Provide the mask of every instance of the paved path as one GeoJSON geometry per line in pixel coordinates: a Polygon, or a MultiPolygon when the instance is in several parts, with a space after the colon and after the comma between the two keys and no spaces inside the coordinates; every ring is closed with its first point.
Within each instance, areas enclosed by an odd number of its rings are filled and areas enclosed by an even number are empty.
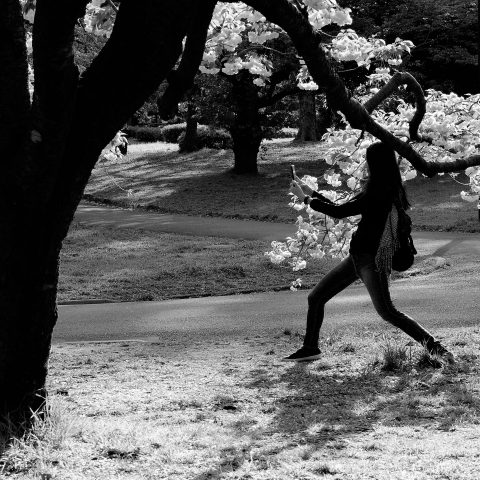
{"type": "Polygon", "coordinates": [[[265,222],[250,220],[240,220],[215,217],[202,217],[144,212],[87,204],[81,204],[77,210],[75,220],[85,225],[94,226],[107,226],[115,228],[138,228],[162,232],[201,236],[212,236],[253,240],[257,239],[270,241],[283,239],[286,235],[291,235],[296,231],[294,223],[288,224],[265,222]]]}
{"type": "MultiPolygon", "coordinates": [[[[137,339],[157,340],[169,344],[183,344],[194,338],[197,342],[203,337],[224,340],[237,336],[252,337],[258,334],[280,335],[286,328],[303,332],[307,304],[306,291],[292,292],[281,292],[149,302],[140,302],[69,306],[59,306],[59,321],[54,331],[54,343],[73,341],[103,341],[137,339]]],[[[434,331],[439,328],[480,325],[480,303],[478,296],[480,289],[480,278],[473,282],[455,278],[443,279],[441,283],[429,276],[406,279],[392,283],[392,296],[399,307],[407,313],[411,313],[423,324],[434,331]]],[[[342,292],[327,304],[324,332],[341,327],[355,328],[376,327],[381,331],[391,328],[375,312],[363,285],[355,285],[342,292]]]]}
{"type": "MultiPolygon", "coordinates": [[[[281,240],[294,234],[296,230],[295,224],[264,222],[249,220],[239,220],[215,217],[201,217],[133,211],[90,204],[80,204],[75,216],[75,220],[83,224],[91,226],[107,226],[115,228],[138,228],[162,232],[204,236],[212,236],[245,239],[255,239],[268,241],[281,240]]],[[[415,244],[420,255],[431,255],[440,256],[464,253],[480,254],[480,234],[474,234],[451,232],[414,232],[415,244]]]]}
{"type": "MultiPolygon", "coordinates": [[[[307,300],[304,292],[282,292],[150,302],[77,305],[60,305],[59,310],[59,321],[54,331],[54,343],[73,341],[105,341],[135,339],[150,339],[176,345],[186,344],[191,338],[212,337],[252,336],[259,333],[278,334],[288,327],[303,332],[307,300]]],[[[451,276],[425,276],[395,281],[392,286],[392,297],[396,299],[400,308],[413,313],[428,328],[480,325],[480,279],[471,275],[465,277],[451,276]]],[[[76,215],[76,220],[87,225],[107,225],[117,228],[139,228],[196,235],[227,236],[233,238],[280,240],[296,230],[292,225],[221,219],[142,213],[91,205],[81,205],[76,215]]],[[[343,326],[358,328],[377,326],[380,331],[390,327],[378,318],[362,285],[356,285],[339,294],[327,306],[326,330],[343,326]]],[[[415,242],[420,256],[466,255],[477,258],[480,254],[480,235],[439,232],[415,232],[415,242]]]]}

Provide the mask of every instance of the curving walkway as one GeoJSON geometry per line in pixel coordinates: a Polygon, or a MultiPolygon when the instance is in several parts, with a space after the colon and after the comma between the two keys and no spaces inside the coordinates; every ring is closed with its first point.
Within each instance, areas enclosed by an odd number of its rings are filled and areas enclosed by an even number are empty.
{"type": "MultiPolygon", "coordinates": [[[[227,342],[232,337],[258,334],[265,335],[278,335],[286,328],[303,332],[307,302],[307,291],[268,293],[147,302],[115,303],[59,306],[59,320],[53,334],[53,343],[139,340],[181,346],[206,338],[215,338],[227,342]]],[[[392,286],[392,295],[404,311],[413,313],[428,328],[435,330],[440,327],[449,328],[473,326],[480,324],[480,280],[477,276],[480,247],[480,235],[445,232],[414,232],[415,242],[420,256],[456,256],[459,260],[451,269],[439,270],[431,275],[396,280],[392,286]],[[467,264],[469,272],[463,270],[467,264]]],[[[99,225],[117,228],[138,228],[195,235],[227,236],[233,238],[280,240],[294,232],[295,226],[291,225],[212,218],[200,218],[152,213],[141,213],[92,205],[82,204],[76,215],[76,221],[88,225],[99,225]]],[[[392,328],[378,318],[362,285],[354,285],[338,295],[328,305],[328,319],[325,325],[325,331],[338,328],[376,328],[380,333],[392,328]]]]}
{"type": "MultiPolygon", "coordinates": [[[[231,219],[216,217],[197,217],[182,215],[135,211],[92,204],[82,203],[77,210],[74,220],[84,225],[95,226],[106,226],[114,228],[136,228],[168,233],[175,233],[187,235],[224,237],[253,240],[280,241],[286,237],[294,234],[296,230],[294,223],[290,224],[231,219]]],[[[439,256],[468,253],[480,255],[480,233],[438,232],[416,231],[413,235],[416,246],[420,256],[439,256]]]]}

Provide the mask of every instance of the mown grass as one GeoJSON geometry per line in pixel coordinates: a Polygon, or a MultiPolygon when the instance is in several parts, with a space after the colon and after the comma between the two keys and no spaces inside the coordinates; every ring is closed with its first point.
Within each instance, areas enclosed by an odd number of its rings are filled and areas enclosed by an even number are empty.
{"type": "MultiPolygon", "coordinates": [[[[286,267],[273,266],[263,254],[271,247],[268,243],[168,235],[136,230],[120,231],[99,227],[94,229],[73,225],[63,251],[59,297],[61,301],[105,298],[118,301],[135,300],[158,300],[189,296],[222,295],[289,288],[290,283],[297,276],[286,267]]],[[[122,161],[96,166],[87,189],[87,196],[123,206],[151,208],[158,211],[203,216],[220,216],[294,223],[297,213],[288,206],[289,165],[295,163],[298,174],[313,174],[321,177],[326,167],[321,143],[296,144],[284,139],[264,143],[259,160],[260,175],[256,176],[237,176],[230,172],[233,162],[232,151],[205,149],[188,155],[179,155],[176,145],[161,143],[131,145],[129,154],[122,161]]],[[[480,228],[475,207],[459,199],[461,187],[445,175],[434,180],[419,179],[409,182],[410,196],[415,207],[411,212],[416,228],[475,231],[480,228]]],[[[331,262],[313,262],[306,271],[300,272],[306,288],[312,287],[330,266],[331,262]]]]}
{"type": "MultiPolygon", "coordinates": [[[[71,229],[62,249],[59,288],[59,301],[106,299],[118,301],[138,301],[234,294],[288,289],[295,275],[287,266],[273,265],[263,253],[269,249],[269,242],[240,240],[210,237],[199,237],[161,233],[135,229],[114,229],[106,227],[87,227],[75,224],[71,229]]],[[[335,262],[333,259],[312,262],[302,274],[306,287],[314,285],[335,262]]]]}
{"type": "MultiPolygon", "coordinates": [[[[259,176],[234,176],[230,171],[233,165],[233,153],[229,150],[203,150],[189,154],[179,154],[176,145],[161,143],[131,145],[129,154],[122,161],[96,166],[86,191],[88,197],[120,205],[152,208],[158,211],[193,215],[256,219],[266,221],[292,222],[296,217],[295,212],[288,206],[289,164],[295,164],[299,176],[307,174],[321,178],[329,166],[324,163],[325,154],[321,142],[310,144],[293,143],[288,139],[264,142],[259,158],[259,176]],[[133,195],[127,196],[128,189],[133,190],[133,195]]],[[[428,179],[420,176],[406,184],[413,208],[411,214],[415,228],[433,230],[480,231],[476,206],[461,200],[460,191],[468,188],[456,183],[449,175],[428,179]]],[[[459,181],[466,182],[466,177],[458,176],[459,181]]]]}
{"type": "Polygon", "coordinates": [[[379,336],[367,331],[334,332],[321,341],[323,357],[319,362],[292,365],[278,360],[298,346],[301,337],[286,325],[270,335],[253,336],[246,332],[230,339],[227,345],[221,340],[190,337],[180,348],[177,341],[135,342],[54,346],[51,359],[50,392],[51,415],[26,437],[15,441],[0,460],[0,477],[12,479],[143,479],[194,480],[220,479],[279,480],[327,478],[339,480],[369,479],[436,480],[442,478],[460,480],[477,478],[480,461],[478,455],[480,393],[478,355],[480,344],[480,329],[474,328],[439,331],[454,344],[459,361],[455,366],[435,368],[417,363],[423,353],[421,347],[413,347],[410,355],[402,359],[402,368],[392,371],[384,368],[387,361],[382,349],[386,342],[400,349],[405,348],[405,337],[398,333],[379,336]]]}

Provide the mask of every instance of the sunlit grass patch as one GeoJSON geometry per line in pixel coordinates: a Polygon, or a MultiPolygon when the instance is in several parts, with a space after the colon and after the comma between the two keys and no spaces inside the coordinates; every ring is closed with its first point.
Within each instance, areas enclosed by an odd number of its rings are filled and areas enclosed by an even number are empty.
{"type": "MultiPolygon", "coordinates": [[[[234,294],[289,289],[292,276],[289,268],[272,264],[263,254],[269,247],[268,242],[169,234],[131,229],[113,229],[106,227],[87,227],[74,224],[71,229],[62,249],[59,300],[108,299],[119,301],[141,301],[234,294]]],[[[331,260],[319,260],[313,262],[303,273],[306,286],[312,286],[335,262],[331,260]]]]}
{"type": "MultiPolygon", "coordinates": [[[[323,182],[323,172],[329,167],[324,161],[326,154],[321,142],[297,143],[282,139],[264,142],[258,164],[260,173],[257,177],[232,175],[230,171],[233,166],[233,152],[229,150],[203,150],[189,154],[179,154],[176,145],[161,143],[132,145],[126,158],[106,166],[96,165],[86,191],[91,197],[130,207],[149,207],[162,212],[244,218],[293,223],[297,215],[288,205],[289,164],[296,164],[297,174],[317,176],[323,182]],[[134,190],[129,196],[127,190],[134,190]]],[[[415,228],[437,230],[479,231],[476,209],[460,199],[461,187],[448,176],[438,177],[431,179],[419,177],[407,183],[408,194],[414,208],[410,212],[415,228]]],[[[331,188],[323,183],[321,188],[331,188]]]]}
{"type": "Polygon", "coordinates": [[[15,441],[2,457],[3,476],[7,479],[144,479],[152,480],[219,479],[280,480],[326,478],[350,480],[364,478],[383,480],[393,471],[405,471],[404,479],[436,480],[439,470],[455,479],[451,472],[461,472],[461,478],[475,478],[478,467],[480,392],[477,350],[480,334],[474,329],[445,330],[453,344],[457,338],[470,338],[469,345],[462,346],[455,367],[417,369],[416,360],[423,350],[420,345],[411,347],[411,368],[384,371],[378,359],[387,343],[401,347],[403,337],[373,335],[368,332],[333,332],[324,347],[320,361],[304,365],[285,364],[279,354],[265,355],[266,350],[287,351],[299,342],[297,337],[284,334],[285,327],[279,326],[277,333],[252,340],[241,336],[232,338],[227,346],[210,339],[188,341],[185,348],[154,343],[128,342],[55,346],[51,357],[51,415],[43,423],[39,421],[29,436],[15,441]],[[356,347],[354,353],[349,351],[350,344],[356,347]]]}

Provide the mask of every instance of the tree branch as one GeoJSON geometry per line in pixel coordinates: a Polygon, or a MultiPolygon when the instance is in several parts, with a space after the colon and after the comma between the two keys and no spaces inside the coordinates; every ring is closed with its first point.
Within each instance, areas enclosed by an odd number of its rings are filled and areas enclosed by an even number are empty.
{"type": "Polygon", "coordinates": [[[369,114],[370,114],[377,108],[379,104],[395,92],[402,85],[407,85],[415,97],[416,109],[414,116],[409,123],[409,132],[411,140],[420,142],[425,141],[430,141],[430,139],[422,137],[418,133],[418,129],[426,112],[426,99],[422,88],[415,78],[410,74],[406,72],[397,72],[392,77],[389,82],[385,85],[371,98],[363,105],[369,114]]]}
{"type": "Polygon", "coordinates": [[[120,5],[111,36],[99,54],[80,78],[76,103],[62,165],[51,201],[52,216],[49,220],[48,227],[56,241],[62,241],[66,234],[91,172],[102,150],[131,116],[157,88],[174,66],[181,52],[182,41],[195,16],[197,0],[171,0],[160,2],[156,0],[123,0],[120,5]]]}
{"type": "Polygon", "coordinates": [[[185,92],[192,87],[194,78],[197,72],[203,56],[209,26],[217,0],[207,0],[204,2],[198,2],[196,14],[194,20],[189,28],[181,61],[177,69],[171,72],[168,77],[168,86],[164,93],[157,103],[159,111],[160,117],[164,119],[171,117],[174,111],[185,92]]]}
{"type": "MultiPolygon", "coordinates": [[[[373,120],[366,108],[353,98],[327,59],[310,24],[288,0],[244,0],[246,4],[262,13],[268,20],[284,29],[292,40],[300,56],[304,58],[313,79],[319,86],[325,87],[328,103],[332,109],[342,112],[351,126],[356,129],[364,130],[390,146],[398,153],[410,162],[415,169],[430,177],[440,172],[459,171],[469,166],[480,165],[480,156],[475,155],[465,159],[442,163],[428,162],[409,145],[396,137],[373,120]]],[[[418,126],[413,125],[414,135],[418,126]]],[[[421,110],[418,115],[423,117],[421,110]]]]}

